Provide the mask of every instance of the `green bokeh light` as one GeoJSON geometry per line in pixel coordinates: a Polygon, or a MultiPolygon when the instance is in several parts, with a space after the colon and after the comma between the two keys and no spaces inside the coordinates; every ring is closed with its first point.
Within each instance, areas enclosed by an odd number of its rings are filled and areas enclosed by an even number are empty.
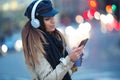
{"type": "Polygon", "coordinates": [[[115,4],[112,4],[112,10],[115,11],[116,11],[117,7],[115,4]]]}

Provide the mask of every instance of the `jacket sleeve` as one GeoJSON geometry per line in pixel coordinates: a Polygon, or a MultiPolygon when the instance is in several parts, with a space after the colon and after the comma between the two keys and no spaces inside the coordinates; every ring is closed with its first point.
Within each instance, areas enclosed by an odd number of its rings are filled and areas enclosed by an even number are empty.
{"type": "Polygon", "coordinates": [[[67,56],[64,58],[66,62],[65,63],[67,64],[65,64],[62,62],[59,63],[53,71],[53,69],[49,63],[45,58],[46,57],[42,57],[38,58],[40,59],[40,65],[38,65],[34,68],[36,69],[34,71],[32,67],[31,69],[29,65],[28,69],[29,69],[31,74],[33,78],[33,80],[38,80],[38,76],[40,80],[62,80],[66,73],[72,68],[73,64],[74,63],[70,61],[70,57],[68,56],[67,56]]]}

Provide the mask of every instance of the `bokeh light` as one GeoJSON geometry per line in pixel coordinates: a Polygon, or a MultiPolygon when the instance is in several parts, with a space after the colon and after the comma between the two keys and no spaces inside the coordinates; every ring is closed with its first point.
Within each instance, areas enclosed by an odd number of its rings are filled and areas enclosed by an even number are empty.
{"type": "Polygon", "coordinates": [[[80,34],[88,34],[90,32],[91,28],[91,27],[90,23],[86,22],[85,23],[81,23],[79,26],[78,31],[80,34]]]}
{"type": "Polygon", "coordinates": [[[83,12],[83,16],[85,20],[90,20],[88,13],[88,11],[84,11],[86,12],[83,12]]]}
{"type": "Polygon", "coordinates": [[[3,44],[1,48],[3,54],[7,53],[8,49],[7,45],[3,44]]]}
{"type": "Polygon", "coordinates": [[[112,13],[112,5],[107,5],[106,8],[106,12],[111,13],[112,13]]]}
{"type": "Polygon", "coordinates": [[[17,40],[15,43],[14,47],[16,51],[21,51],[22,49],[22,40],[17,40]]]}
{"type": "Polygon", "coordinates": [[[106,15],[107,21],[106,22],[108,23],[112,23],[114,20],[114,18],[112,14],[108,14],[106,15]]]}
{"type": "Polygon", "coordinates": [[[14,0],[9,3],[7,2],[2,5],[2,10],[4,11],[13,10],[13,11],[17,9],[18,8],[18,4],[17,1],[14,0]]]}
{"type": "Polygon", "coordinates": [[[105,24],[109,23],[108,22],[108,20],[106,16],[107,15],[101,14],[100,17],[101,22],[105,24]]]}
{"type": "Polygon", "coordinates": [[[94,15],[94,17],[96,20],[100,20],[100,12],[96,11],[94,15]]]}
{"type": "Polygon", "coordinates": [[[84,22],[84,20],[82,16],[81,15],[77,15],[75,18],[76,22],[80,24],[80,23],[84,22]]]}
{"type": "Polygon", "coordinates": [[[90,0],[88,1],[90,8],[97,8],[98,5],[97,4],[96,0],[90,0]]]}

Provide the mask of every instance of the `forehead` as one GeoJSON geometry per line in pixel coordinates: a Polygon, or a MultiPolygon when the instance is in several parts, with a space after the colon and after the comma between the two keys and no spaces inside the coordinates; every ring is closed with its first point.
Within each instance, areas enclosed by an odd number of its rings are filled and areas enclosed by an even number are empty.
{"type": "Polygon", "coordinates": [[[49,17],[44,17],[43,19],[51,18],[55,17],[53,16],[49,17]]]}

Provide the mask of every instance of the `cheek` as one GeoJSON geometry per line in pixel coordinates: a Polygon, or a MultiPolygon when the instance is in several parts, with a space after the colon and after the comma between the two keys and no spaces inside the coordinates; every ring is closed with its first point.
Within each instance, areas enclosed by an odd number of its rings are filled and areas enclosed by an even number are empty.
{"type": "Polygon", "coordinates": [[[46,27],[47,26],[50,24],[49,21],[44,21],[46,27]]]}
{"type": "Polygon", "coordinates": [[[49,23],[47,22],[46,21],[45,26],[46,29],[49,28],[49,23]]]}
{"type": "Polygon", "coordinates": [[[45,27],[46,31],[50,30],[50,27],[48,23],[45,23],[45,27]]]}
{"type": "Polygon", "coordinates": [[[45,25],[45,27],[46,31],[50,32],[55,30],[55,27],[51,25],[51,22],[49,21],[44,21],[45,25]]]}

